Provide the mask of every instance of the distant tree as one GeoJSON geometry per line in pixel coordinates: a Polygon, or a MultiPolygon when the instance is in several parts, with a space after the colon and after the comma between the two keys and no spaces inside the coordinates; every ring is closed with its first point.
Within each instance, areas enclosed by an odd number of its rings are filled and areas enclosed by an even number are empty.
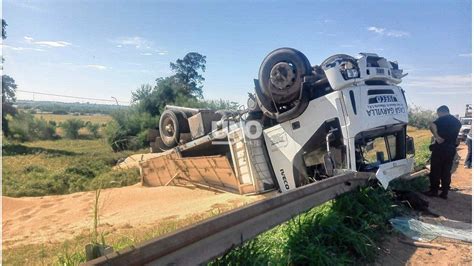
{"type": "Polygon", "coordinates": [[[147,146],[147,130],[158,126],[159,117],[166,105],[171,104],[192,107],[202,107],[211,106],[215,107],[228,106],[234,108],[235,103],[223,101],[204,101],[202,95],[202,82],[206,79],[200,74],[205,71],[206,57],[198,53],[193,52],[185,55],[184,59],[178,59],[175,63],[171,62],[170,67],[175,74],[168,77],[161,77],[156,79],[156,84],[153,88],[148,84],[141,85],[136,91],[132,92],[132,108],[112,114],[114,121],[108,124],[105,130],[105,134],[109,143],[114,151],[126,149],[135,149],[147,146]]]}
{"type": "MultiPolygon", "coordinates": [[[[132,92],[132,103],[137,107],[139,112],[143,112],[148,113],[153,116],[157,116],[161,114],[166,104],[176,104],[176,99],[181,95],[183,95],[184,87],[174,76],[163,78],[157,78],[155,88],[148,84],[142,85],[134,92],[132,92]]],[[[185,98],[195,99],[195,96],[182,96],[185,98]]]]}
{"type": "Polygon", "coordinates": [[[414,106],[410,106],[408,116],[409,120],[408,125],[415,127],[419,129],[428,129],[431,122],[435,120],[436,118],[436,114],[434,111],[421,108],[422,107],[414,106]]]}
{"type": "MultiPolygon", "coordinates": [[[[7,115],[13,115],[16,113],[16,109],[13,106],[13,104],[16,100],[16,90],[17,86],[14,79],[7,75],[2,75],[2,129],[4,136],[8,136],[9,130],[8,124],[7,115]]],[[[3,18],[2,20],[2,39],[6,39],[6,29],[7,23],[3,18]]],[[[2,55],[2,64],[4,60],[2,55]]],[[[2,68],[3,70],[3,65],[2,68]]]]}
{"type": "Polygon", "coordinates": [[[179,59],[174,63],[170,63],[170,67],[175,73],[174,77],[178,80],[177,81],[183,85],[182,91],[179,92],[184,96],[192,96],[202,98],[202,82],[206,79],[198,72],[200,71],[205,72],[206,57],[198,53],[194,52],[189,52],[183,59],[179,59]]]}
{"type": "Polygon", "coordinates": [[[153,90],[153,86],[149,84],[143,84],[134,92],[132,92],[132,99],[131,97],[132,103],[135,103],[146,100],[147,99],[150,97],[153,90]]]}
{"type": "Polygon", "coordinates": [[[9,136],[9,129],[7,115],[16,115],[16,109],[13,105],[16,100],[16,90],[17,86],[15,83],[14,79],[7,75],[2,75],[2,129],[4,136],[9,136]]]}
{"type": "Polygon", "coordinates": [[[9,138],[14,139],[20,141],[43,140],[50,140],[55,139],[59,136],[56,135],[56,126],[42,118],[35,118],[31,113],[20,111],[14,116],[8,119],[9,123],[8,124],[9,128],[8,132],[9,134],[9,138]]]}
{"type": "Polygon", "coordinates": [[[4,19],[2,19],[2,39],[6,39],[7,35],[6,34],[6,28],[8,25],[4,19]]]}

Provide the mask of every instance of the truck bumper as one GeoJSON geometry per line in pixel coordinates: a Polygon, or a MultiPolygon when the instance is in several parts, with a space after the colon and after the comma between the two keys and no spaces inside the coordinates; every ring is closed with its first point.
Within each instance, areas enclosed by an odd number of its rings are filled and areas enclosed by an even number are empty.
{"type": "Polygon", "coordinates": [[[380,165],[376,173],[376,177],[380,182],[385,189],[388,187],[390,181],[397,178],[410,173],[413,171],[414,163],[414,158],[408,158],[406,159],[398,160],[380,165]]]}

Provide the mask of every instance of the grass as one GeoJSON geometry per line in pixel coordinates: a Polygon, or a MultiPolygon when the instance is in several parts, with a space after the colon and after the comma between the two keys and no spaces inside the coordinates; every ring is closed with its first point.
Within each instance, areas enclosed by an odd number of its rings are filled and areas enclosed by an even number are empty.
{"type": "Polygon", "coordinates": [[[334,200],[312,209],[260,235],[256,238],[233,250],[224,256],[210,263],[210,265],[329,265],[362,264],[369,263],[375,260],[378,249],[378,243],[389,230],[388,219],[401,212],[402,208],[393,204],[390,193],[380,188],[366,187],[341,196],[334,200]]]}
{"type": "Polygon", "coordinates": [[[137,169],[121,170],[111,170],[118,160],[136,152],[131,151],[114,153],[103,139],[88,140],[84,139],[73,140],[61,139],[62,140],[28,142],[22,144],[8,143],[3,145],[3,167],[2,171],[3,179],[3,195],[15,197],[65,194],[96,189],[103,183],[103,188],[130,185],[139,182],[139,174],[137,169]]]}
{"type": "Polygon", "coordinates": [[[427,163],[430,157],[431,153],[429,150],[429,146],[431,142],[431,132],[428,130],[417,129],[412,127],[408,127],[407,134],[414,138],[415,144],[415,171],[422,169],[427,163]]]}
{"type": "Polygon", "coordinates": [[[108,115],[99,114],[91,115],[75,115],[71,114],[63,115],[59,114],[43,113],[38,113],[33,115],[37,118],[42,118],[46,120],[47,121],[53,121],[59,124],[59,123],[64,122],[69,119],[74,119],[74,118],[83,120],[85,122],[97,123],[101,125],[106,124],[111,121],[112,121],[112,117],[108,115]]]}

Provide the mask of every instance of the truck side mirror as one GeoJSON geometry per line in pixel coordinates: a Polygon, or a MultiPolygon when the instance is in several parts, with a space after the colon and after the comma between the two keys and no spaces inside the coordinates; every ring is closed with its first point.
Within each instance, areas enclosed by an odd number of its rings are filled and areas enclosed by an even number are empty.
{"type": "Polygon", "coordinates": [[[407,136],[406,141],[406,151],[407,155],[411,155],[414,156],[415,154],[415,146],[413,137],[411,137],[407,136]]]}

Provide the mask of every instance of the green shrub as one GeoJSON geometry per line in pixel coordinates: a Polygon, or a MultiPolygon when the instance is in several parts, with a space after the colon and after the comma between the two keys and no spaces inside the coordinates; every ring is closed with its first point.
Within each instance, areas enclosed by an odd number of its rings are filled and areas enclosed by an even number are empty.
{"type": "Polygon", "coordinates": [[[92,170],[85,166],[81,166],[77,167],[69,167],[65,169],[65,173],[68,174],[73,174],[88,178],[94,178],[95,176],[95,174],[92,170]]]}
{"type": "Polygon", "coordinates": [[[50,140],[58,138],[56,131],[56,126],[50,123],[43,119],[39,119],[35,118],[32,114],[24,112],[19,112],[14,116],[10,117],[9,125],[9,129],[11,138],[17,140],[21,141],[44,140],[50,140]]]}
{"type": "Polygon", "coordinates": [[[434,111],[424,109],[423,108],[414,106],[416,107],[410,107],[408,117],[409,115],[409,125],[415,127],[419,129],[428,129],[431,122],[432,122],[436,119],[436,115],[434,111]]]}
{"type": "Polygon", "coordinates": [[[59,136],[56,135],[56,126],[52,124],[41,118],[42,119],[35,119],[36,124],[35,122],[33,129],[33,133],[38,139],[42,140],[46,140],[55,139],[59,136]]]}
{"type": "Polygon", "coordinates": [[[146,137],[148,129],[155,128],[158,124],[158,117],[155,117],[147,113],[140,112],[132,108],[133,109],[117,111],[111,115],[115,119],[108,124],[105,131],[107,140],[114,151],[129,150],[135,150],[146,147],[148,143],[146,137]]]}
{"type": "Polygon", "coordinates": [[[100,125],[97,123],[92,123],[88,121],[86,124],[86,127],[90,133],[94,138],[99,138],[100,136],[99,131],[100,125]]]}
{"type": "Polygon", "coordinates": [[[79,119],[73,118],[74,119],[69,119],[63,122],[60,126],[64,131],[65,137],[71,139],[77,139],[79,136],[79,130],[83,127],[85,126],[84,121],[79,119]]]}

